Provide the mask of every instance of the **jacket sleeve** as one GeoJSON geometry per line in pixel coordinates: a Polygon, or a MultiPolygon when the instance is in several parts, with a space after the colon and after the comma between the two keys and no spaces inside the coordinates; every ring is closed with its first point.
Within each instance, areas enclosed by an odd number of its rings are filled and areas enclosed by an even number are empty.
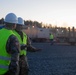
{"type": "Polygon", "coordinates": [[[30,38],[28,36],[27,38],[27,51],[32,52],[36,52],[42,50],[40,49],[39,49],[35,47],[32,45],[31,44],[30,38]]]}
{"type": "Polygon", "coordinates": [[[6,46],[6,50],[10,55],[11,53],[11,62],[9,68],[9,73],[12,73],[9,75],[16,75],[16,74],[18,71],[19,63],[18,65],[19,59],[19,55],[20,47],[19,42],[15,36],[13,35],[11,35],[8,40],[6,46]]]}

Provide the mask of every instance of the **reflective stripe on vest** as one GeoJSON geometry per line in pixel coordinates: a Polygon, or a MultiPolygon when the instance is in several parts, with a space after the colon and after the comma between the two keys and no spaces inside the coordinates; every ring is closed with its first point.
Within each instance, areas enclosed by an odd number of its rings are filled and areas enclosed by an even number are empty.
{"type": "Polygon", "coordinates": [[[0,65],[0,68],[4,69],[8,69],[10,67],[5,65],[0,65]]]}
{"type": "Polygon", "coordinates": [[[9,57],[0,56],[0,60],[11,60],[11,58],[9,57]]]}
{"type": "MultiPolygon", "coordinates": [[[[12,59],[9,57],[0,56],[0,60],[8,60],[8,61],[12,59]]],[[[0,63],[0,68],[4,69],[8,69],[9,67],[6,65],[1,65],[0,63]]]]}

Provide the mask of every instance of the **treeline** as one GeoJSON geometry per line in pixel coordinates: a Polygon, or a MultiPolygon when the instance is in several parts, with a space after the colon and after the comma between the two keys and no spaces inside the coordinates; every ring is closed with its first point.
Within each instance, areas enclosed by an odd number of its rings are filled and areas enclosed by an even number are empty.
{"type": "Polygon", "coordinates": [[[26,20],[27,21],[24,20],[25,25],[36,26],[40,28],[42,27],[42,22],[40,23],[36,21],[26,20]]]}
{"type": "MultiPolygon", "coordinates": [[[[32,26],[36,26],[40,28],[42,27],[42,23],[40,23],[36,21],[27,20],[25,21],[24,19],[24,24],[28,26],[28,25],[32,26]]],[[[4,24],[4,18],[1,18],[0,20],[0,24],[4,24]]]]}

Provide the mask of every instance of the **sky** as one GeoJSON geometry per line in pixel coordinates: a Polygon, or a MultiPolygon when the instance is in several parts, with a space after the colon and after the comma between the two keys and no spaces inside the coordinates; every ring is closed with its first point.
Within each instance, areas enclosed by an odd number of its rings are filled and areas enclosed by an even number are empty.
{"type": "Polygon", "coordinates": [[[72,26],[76,27],[76,0],[1,0],[0,5],[0,18],[5,18],[6,15],[11,12],[15,13],[17,16],[17,17],[21,17],[25,20],[29,20],[41,22],[46,24],[50,24],[60,26],[67,27],[71,26],[69,27],[74,27],[72,26]]]}

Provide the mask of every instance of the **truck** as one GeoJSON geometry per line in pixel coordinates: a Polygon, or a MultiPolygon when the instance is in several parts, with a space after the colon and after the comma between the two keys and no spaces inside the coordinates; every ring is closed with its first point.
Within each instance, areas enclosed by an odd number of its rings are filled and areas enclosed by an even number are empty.
{"type": "Polygon", "coordinates": [[[60,43],[67,43],[71,45],[75,45],[76,43],[76,32],[74,27],[70,28],[69,26],[67,30],[67,28],[58,28],[60,29],[56,28],[53,32],[53,30],[49,28],[43,28],[33,27],[29,27],[23,31],[35,42],[49,42],[49,38],[50,40],[49,35],[51,33],[55,34],[54,35],[54,40],[55,38],[57,42],[60,43]]]}
{"type": "Polygon", "coordinates": [[[29,28],[23,31],[33,40],[31,41],[38,42],[45,42],[49,41],[49,39],[50,29],[48,28],[44,28],[32,27],[27,27],[29,28]]]}

